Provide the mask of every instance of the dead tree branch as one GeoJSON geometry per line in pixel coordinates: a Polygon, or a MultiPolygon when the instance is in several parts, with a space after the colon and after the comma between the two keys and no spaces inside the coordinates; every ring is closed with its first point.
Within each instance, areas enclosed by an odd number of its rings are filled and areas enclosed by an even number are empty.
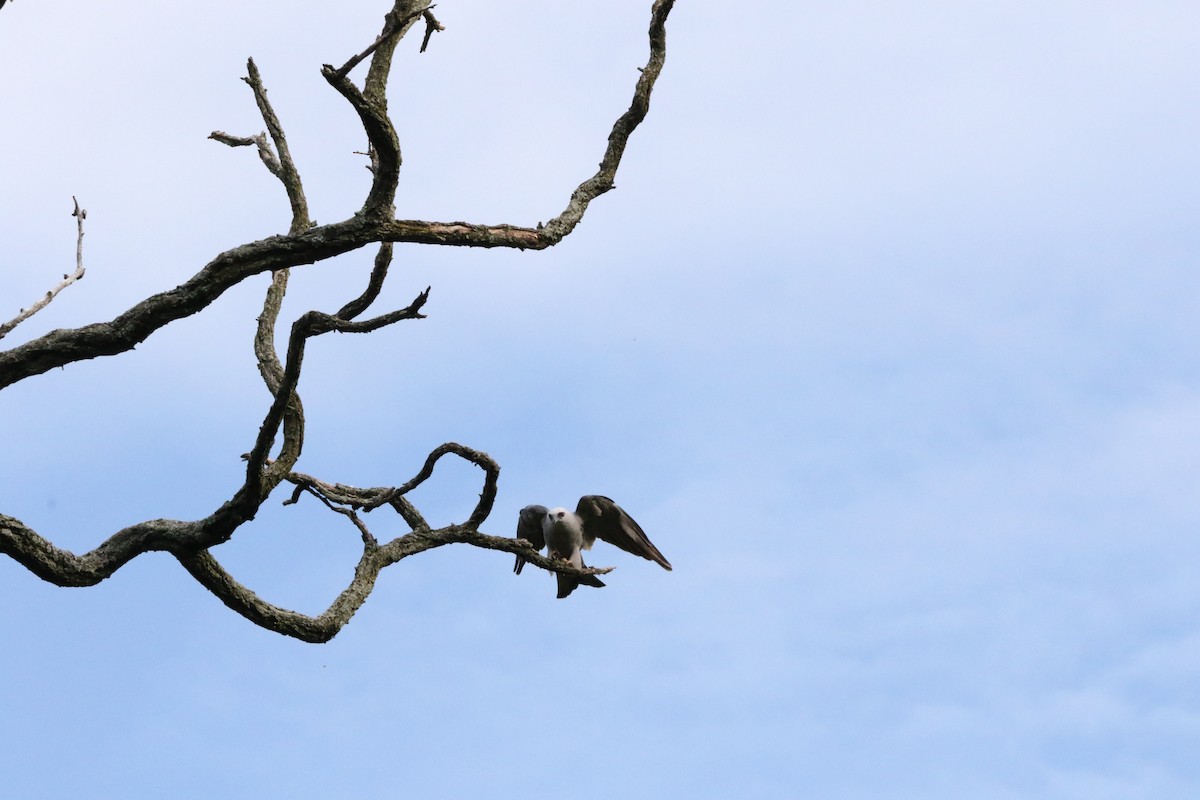
{"type": "MultiPolygon", "coordinates": [[[[629,136],[645,116],[651,92],[665,60],[665,23],[673,1],[659,0],[654,4],[650,32],[651,55],[636,84],[632,105],[614,124],[599,172],[576,187],[565,210],[542,228],[417,220],[373,219],[364,214],[288,236],[274,236],[236,247],[218,255],[189,280],[174,289],[150,297],[110,321],[52,332],[0,354],[0,389],[16,382],[77,361],[126,352],[169,323],[201,311],[233,286],[258,273],[320,262],[378,241],[489,248],[496,247],[541,250],[557,244],[577,226],[591,200],[610,190],[629,136]]],[[[372,142],[396,139],[389,121],[382,132],[378,120],[368,112],[363,124],[372,142]]],[[[371,201],[385,189],[377,178],[363,209],[390,206],[390,199],[371,201]]],[[[395,173],[400,171],[397,145],[395,173]]]]}
{"type": "MultiPolygon", "coordinates": [[[[425,52],[427,48],[433,33],[444,31],[445,27],[437,20],[429,9],[425,9],[423,16],[426,22],[426,29],[420,49],[421,54],[425,52]]],[[[430,9],[434,6],[429,6],[430,9]]]]}
{"type": "MultiPolygon", "coordinates": [[[[548,571],[580,576],[608,573],[612,568],[577,569],[537,553],[524,540],[492,536],[479,531],[496,501],[499,465],[485,453],[451,442],[434,449],[414,477],[395,487],[358,488],[293,471],[303,451],[305,419],[298,391],[308,340],[326,333],[370,333],[402,321],[422,319],[430,290],[421,291],[407,307],[360,319],[378,298],[389,273],[395,242],[490,248],[545,249],[559,242],[576,227],[591,201],[610,190],[630,136],[644,118],[665,58],[665,24],[674,0],[655,0],[651,12],[648,60],[635,85],[630,106],[614,123],[598,171],[574,189],[564,210],[543,227],[395,219],[394,205],[402,160],[399,140],[387,108],[387,86],[397,45],[419,19],[426,21],[422,52],[434,32],[444,30],[427,0],[395,0],[372,44],[337,68],[325,64],[321,74],[357,114],[370,146],[372,182],[359,212],[348,219],[321,226],[311,221],[303,185],[284,132],[253,59],[247,62],[247,78],[267,131],[249,138],[214,131],[209,138],[231,147],[255,146],[264,165],[284,186],[293,216],[287,233],[240,245],[216,256],[183,284],[147,298],[109,321],[51,332],[0,353],[0,389],[73,362],[126,352],[167,324],[204,310],[230,288],[255,275],[272,272],[253,341],[259,372],[272,399],[247,455],[242,485],[209,515],[195,521],[152,519],[115,532],[92,551],[79,555],[56,546],[18,519],[0,513],[0,550],[49,583],[84,587],[100,582],[143,552],[169,551],[191,575],[230,608],[265,628],[309,642],[328,641],[345,625],[370,594],[382,569],[412,555],[455,542],[515,554],[548,571]],[[323,614],[313,617],[272,605],[235,580],[209,551],[250,521],[281,483],[292,484],[289,506],[307,494],[355,526],[363,549],[351,580],[323,614]],[[372,244],[380,245],[364,290],[333,313],[311,310],[292,321],[283,358],[275,350],[276,331],[291,269],[330,259],[372,244]],[[484,472],[478,501],[465,521],[434,530],[407,496],[431,477],[437,463],[446,455],[466,460],[484,472]],[[407,530],[381,544],[362,517],[387,507],[396,513],[407,530]],[[357,65],[370,59],[361,88],[348,77],[357,65]]],[[[76,206],[79,228],[78,269],[34,307],[0,329],[0,337],[48,303],[59,291],[82,277],[83,211],[76,206]]]]}
{"type": "Polygon", "coordinates": [[[77,199],[73,197],[74,208],[72,215],[77,220],[76,270],[70,274],[63,274],[62,281],[47,292],[29,307],[20,309],[18,315],[8,322],[0,324],[0,340],[23,322],[50,304],[60,292],[84,277],[85,271],[83,264],[82,244],[84,235],[83,224],[87,214],[86,210],[80,208],[77,199]]]}

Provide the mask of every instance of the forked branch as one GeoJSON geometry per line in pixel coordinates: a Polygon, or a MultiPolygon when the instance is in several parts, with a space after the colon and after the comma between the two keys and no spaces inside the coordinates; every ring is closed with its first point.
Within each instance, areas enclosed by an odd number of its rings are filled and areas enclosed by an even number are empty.
{"type": "MultiPolygon", "coordinates": [[[[243,484],[208,516],[195,521],[149,520],[120,530],[83,556],[60,548],[19,520],[0,514],[0,553],[7,554],[44,580],[64,586],[89,586],[105,579],[134,557],[149,551],[170,551],[192,576],[234,610],[263,627],[310,642],[328,641],[344,626],[369,595],[381,570],[411,555],[455,542],[519,555],[540,568],[564,574],[604,574],[609,568],[579,570],[533,551],[528,542],[480,532],[496,500],[499,466],[486,454],[452,442],[432,450],[415,477],[397,486],[361,488],[324,480],[293,470],[303,451],[305,421],[299,387],[308,339],[330,332],[370,334],[401,321],[422,319],[430,289],[426,288],[406,307],[360,319],[380,296],[398,242],[474,247],[547,248],[562,240],[578,224],[592,200],[610,190],[630,136],[644,118],[665,58],[665,24],[674,0],[655,0],[651,13],[648,60],[636,82],[630,107],[614,122],[598,171],[574,189],[565,209],[542,227],[395,219],[394,205],[401,167],[400,142],[388,111],[386,89],[397,44],[419,19],[426,21],[422,51],[435,31],[444,30],[427,0],[394,0],[378,38],[338,69],[326,64],[321,73],[357,114],[368,140],[373,180],[359,211],[347,220],[319,226],[311,221],[303,185],[280,121],[253,60],[247,61],[247,78],[267,131],[250,138],[214,131],[209,138],[232,147],[254,146],[266,168],[284,185],[292,214],[288,231],[222,252],[180,286],[147,298],[109,321],[49,333],[0,353],[0,388],[74,362],[128,351],[165,325],[203,310],[229,289],[256,274],[272,273],[253,341],[259,370],[271,400],[246,458],[243,484]],[[349,583],[322,615],[312,617],[265,602],[226,572],[209,549],[231,539],[283,482],[293,486],[288,505],[308,494],[354,526],[363,550],[349,583]],[[310,310],[292,322],[283,359],[274,349],[289,271],[371,245],[380,245],[364,290],[334,312],[310,310]],[[465,521],[433,530],[408,496],[432,476],[436,464],[450,455],[477,465],[484,474],[479,499],[465,521]],[[404,528],[381,544],[363,516],[387,508],[395,512],[404,528]],[[357,65],[370,59],[361,88],[349,77],[357,65]]],[[[0,329],[0,337],[35,313],[82,275],[83,211],[76,205],[79,234],[76,273],[0,329]]]]}

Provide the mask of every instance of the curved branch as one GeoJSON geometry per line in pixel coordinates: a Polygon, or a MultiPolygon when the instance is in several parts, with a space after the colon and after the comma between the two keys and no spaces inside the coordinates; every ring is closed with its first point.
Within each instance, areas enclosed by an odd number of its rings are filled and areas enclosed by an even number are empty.
{"type": "Polygon", "coordinates": [[[431,452],[418,474],[401,486],[390,490],[384,490],[375,501],[364,505],[368,511],[385,503],[392,503],[426,481],[432,474],[434,466],[444,456],[452,453],[480,467],[485,472],[484,485],[479,501],[464,525],[469,528],[477,528],[490,513],[497,493],[497,484],[500,466],[487,454],[456,443],[445,443],[431,452]]]}
{"type": "MultiPolygon", "coordinates": [[[[630,134],[645,116],[651,91],[665,61],[665,22],[674,0],[657,0],[653,7],[650,31],[651,56],[637,83],[630,108],[615,122],[599,172],[576,189],[565,210],[543,228],[369,218],[361,216],[287,236],[274,236],[225,251],[184,284],[144,300],[111,321],[53,332],[0,354],[0,388],[66,364],[128,351],[166,324],[201,311],[230,288],[254,274],[326,260],[374,242],[400,242],[476,247],[504,247],[541,250],[555,245],[572,231],[593,199],[613,188],[613,178],[630,134]]],[[[384,189],[399,172],[399,148],[392,125],[372,108],[352,84],[332,81],[355,107],[383,164],[363,209],[377,211],[393,202],[384,189]]]]}
{"type": "MultiPolygon", "coordinates": [[[[235,580],[209,552],[173,552],[193,577],[222,600],[226,606],[265,628],[309,642],[323,642],[333,638],[350,619],[369,595],[381,570],[409,556],[451,543],[463,543],[506,552],[527,554],[528,542],[478,533],[477,527],[490,512],[495,496],[499,467],[488,455],[455,443],[446,443],[433,450],[416,476],[401,486],[393,489],[363,489],[337,484],[329,484],[304,474],[291,474],[287,478],[297,486],[286,504],[295,504],[301,492],[307,491],[331,509],[349,517],[362,534],[364,549],[352,580],[323,614],[313,617],[271,604],[235,580]],[[432,530],[402,496],[430,478],[437,461],[447,454],[457,455],[481,467],[486,472],[480,501],[465,524],[432,530]],[[410,525],[413,532],[399,536],[380,547],[350,509],[359,508],[368,510],[391,503],[410,525]],[[417,515],[412,519],[404,510],[417,515]]],[[[534,551],[530,562],[555,571],[580,572],[564,562],[552,562],[534,551]]],[[[585,570],[580,574],[596,574],[595,570],[585,570]]]]}
{"type": "MultiPolygon", "coordinates": [[[[272,489],[278,482],[278,477],[291,469],[299,458],[303,448],[304,432],[305,428],[303,406],[295,385],[299,375],[299,364],[295,368],[296,375],[287,394],[283,395],[287,372],[279,360],[275,345],[275,329],[291,270],[283,269],[274,272],[264,300],[263,310],[258,319],[254,341],[254,349],[260,373],[268,390],[276,400],[285,397],[282,422],[283,444],[277,458],[270,468],[275,477],[267,482],[272,489]]],[[[248,470],[263,470],[264,464],[249,458],[248,470]]]]}
{"type": "Polygon", "coordinates": [[[217,511],[205,518],[193,521],[158,519],[141,522],[117,531],[94,549],[82,555],[57,547],[16,518],[0,514],[0,553],[8,555],[45,581],[62,586],[90,586],[105,580],[132,559],[146,552],[161,551],[175,552],[204,549],[228,540],[238,526],[252,518],[257,506],[248,510],[232,501],[223,504],[217,511]]]}
{"type": "Polygon", "coordinates": [[[361,557],[350,585],[342,591],[327,610],[316,618],[277,606],[261,599],[252,591],[234,579],[209,552],[181,553],[176,556],[185,569],[203,586],[215,595],[228,607],[263,628],[310,643],[323,643],[333,638],[358,610],[370,594],[381,569],[386,565],[377,549],[367,548],[361,557]]]}
{"type": "Polygon", "coordinates": [[[617,119],[610,133],[606,150],[596,174],[579,185],[572,195],[565,210],[545,225],[545,235],[556,243],[571,232],[581,219],[591,201],[615,187],[614,179],[630,135],[642,121],[648,112],[651,92],[665,62],[666,48],[665,22],[674,4],[674,0],[656,0],[653,6],[649,31],[650,57],[637,82],[630,108],[617,119]]]}
{"type": "Polygon", "coordinates": [[[354,108],[368,137],[373,179],[371,188],[360,212],[362,216],[375,219],[389,219],[394,216],[394,202],[402,161],[398,137],[388,113],[386,89],[394,52],[399,41],[429,8],[428,0],[396,0],[392,11],[387,14],[383,31],[370,48],[338,69],[327,64],[322,67],[322,75],[354,108]],[[347,78],[348,73],[368,52],[373,54],[362,92],[347,78]]]}
{"type": "Polygon", "coordinates": [[[367,97],[345,76],[327,64],[322,67],[322,75],[354,108],[368,137],[372,162],[371,169],[373,176],[372,185],[359,215],[375,220],[392,218],[394,212],[393,202],[399,179],[401,156],[398,138],[394,127],[387,114],[386,100],[379,97],[367,97]]]}
{"type": "Polygon", "coordinates": [[[368,308],[377,298],[386,279],[393,255],[393,244],[386,242],[381,244],[375,258],[368,285],[362,294],[339,309],[335,316],[344,320],[352,320],[368,308]]]}
{"type": "Polygon", "coordinates": [[[427,457],[422,467],[414,477],[399,487],[360,488],[341,484],[331,484],[302,473],[292,473],[286,479],[297,487],[287,504],[295,504],[301,491],[307,491],[331,503],[369,512],[389,504],[405,519],[414,533],[429,533],[431,529],[419,513],[404,497],[431,477],[437,462],[446,455],[453,454],[478,466],[484,473],[484,481],[479,501],[467,519],[460,527],[466,529],[477,529],[491,512],[498,489],[499,465],[487,454],[450,441],[434,449],[427,457]]]}
{"type": "Polygon", "coordinates": [[[66,587],[98,584],[140,553],[166,550],[227,605],[262,626],[307,641],[327,641],[343,627],[370,594],[380,570],[409,556],[444,544],[461,543],[515,554],[548,571],[581,576],[607,573],[611,568],[577,569],[532,550],[527,541],[483,534],[477,529],[490,514],[496,497],[499,466],[486,454],[452,442],[432,450],[418,474],[400,487],[365,489],[322,482],[291,470],[301,452],[304,420],[296,392],[307,339],[328,332],[369,332],[405,319],[421,318],[428,288],[407,308],[356,321],[378,296],[390,264],[394,242],[477,247],[549,248],[571,232],[592,200],[611,189],[630,134],[644,118],[665,57],[665,22],[674,0],[655,0],[650,18],[650,58],[635,87],[631,107],[614,123],[599,171],[575,189],[565,210],[543,228],[395,219],[393,205],[401,163],[399,143],[386,106],[386,84],[396,43],[422,15],[427,19],[426,43],[436,23],[427,0],[396,0],[378,40],[357,60],[373,55],[363,91],[346,78],[355,60],[339,71],[326,66],[324,76],[357,112],[370,142],[373,182],[361,211],[348,220],[321,227],[311,224],[300,178],[253,61],[248,62],[249,83],[278,152],[277,158],[264,135],[243,139],[216,132],[210,137],[231,146],[256,144],[265,165],[285,184],[294,216],[288,235],[264,238],[221,253],[182,285],[145,299],[111,320],[68,330],[56,330],[0,354],[0,388],[69,363],[127,351],[169,323],[203,310],[230,288],[255,274],[274,272],[254,338],[260,371],[273,398],[249,455],[243,487],[209,516],[197,521],[149,520],[120,530],[83,556],[57,547],[16,518],[0,515],[0,550],[43,579],[66,587]],[[361,534],[364,549],[351,582],[325,613],[313,618],[269,604],[232,578],[206,549],[228,540],[241,525],[252,519],[271,492],[285,479],[297,485],[289,504],[307,490],[334,511],[349,518],[361,534]],[[335,257],[372,243],[382,244],[366,290],[333,315],[311,310],[293,323],[285,363],[280,363],[273,338],[290,268],[335,257]],[[465,522],[433,530],[405,495],[429,479],[438,460],[450,453],[472,462],[485,472],[479,500],[465,522]],[[380,546],[355,512],[391,505],[411,530],[380,546]],[[282,426],[284,440],[278,459],[268,457],[282,426]]]}
{"type": "Polygon", "coordinates": [[[263,599],[233,578],[210,552],[175,553],[177,559],[198,582],[215,595],[229,608],[263,628],[310,643],[324,643],[335,637],[361,607],[373,589],[381,570],[410,556],[449,544],[460,543],[522,556],[532,564],[552,572],[576,576],[608,574],[614,567],[576,569],[566,562],[553,560],[533,550],[523,540],[486,535],[466,526],[452,525],[438,530],[409,533],[379,548],[367,542],[349,584],[337,597],[325,612],[315,617],[277,606],[263,599]]]}
{"type": "Polygon", "coordinates": [[[164,519],[142,522],[118,531],[90,552],[80,555],[54,545],[16,518],[0,514],[0,551],[20,563],[40,578],[55,585],[78,587],[95,585],[109,577],[130,560],[146,552],[168,550],[176,541],[190,536],[198,523],[187,523],[164,519]]]}

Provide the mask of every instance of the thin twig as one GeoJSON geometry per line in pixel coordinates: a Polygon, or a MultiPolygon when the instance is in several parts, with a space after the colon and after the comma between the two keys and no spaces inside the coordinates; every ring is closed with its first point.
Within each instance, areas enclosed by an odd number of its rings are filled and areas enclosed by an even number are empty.
{"type": "Polygon", "coordinates": [[[296,489],[292,496],[291,501],[287,504],[294,504],[300,491],[306,491],[310,493],[331,510],[349,518],[359,531],[365,546],[372,546],[377,544],[375,537],[352,509],[337,505],[328,499],[312,485],[297,484],[296,489]]]}
{"type": "Polygon", "coordinates": [[[419,52],[424,54],[434,32],[440,32],[445,30],[445,26],[437,20],[429,9],[435,6],[431,6],[423,12],[423,16],[426,22],[426,29],[419,52]]]}
{"type": "Polygon", "coordinates": [[[74,209],[72,214],[77,221],[76,271],[71,274],[63,274],[62,281],[46,293],[33,304],[27,308],[20,309],[19,313],[14,319],[0,325],[0,339],[5,336],[23,322],[50,304],[61,291],[81,279],[85,273],[82,254],[82,245],[84,233],[83,222],[86,217],[86,210],[80,208],[77,200],[73,195],[74,209]]]}
{"type": "Polygon", "coordinates": [[[360,63],[369,56],[390,37],[404,29],[434,5],[427,5],[402,17],[397,18],[390,14],[383,30],[375,40],[360,53],[352,57],[341,67],[334,71],[339,77],[344,77],[360,63]]]}

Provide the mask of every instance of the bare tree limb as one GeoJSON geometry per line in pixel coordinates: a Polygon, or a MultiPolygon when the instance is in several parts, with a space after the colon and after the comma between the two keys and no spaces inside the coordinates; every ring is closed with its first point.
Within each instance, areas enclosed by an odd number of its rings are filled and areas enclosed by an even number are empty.
{"type": "Polygon", "coordinates": [[[616,120],[610,133],[606,150],[596,175],[579,185],[573,193],[566,209],[545,225],[544,235],[556,242],[570,233],[581,219],[591,201],[615,187],[614,178],[630,136],[648,112],[651,93],[665,63],[666,47],[665,22],[674,4],[674,0],[657,0],[653,5],[649,33],[651,54],[637,81],[630,108],[616,120]]]}
{"type": "Polygon", "coordinates": [[[365,551],[356,568],[353,579],[347,588],[341,592],[330,607],[321,615],[314,617],[279,607],[261,599],[258,595],[238,582],[206,551],[178,555],[180,563],[198,582],[216,596],[228,607],[263,628],[310,643],[321,643],[331,640],[358,610],[372,591],[379,573],[385,565],[376,548],[365,551]]]}
{"type": "Polygon", "coordinates": [[[14,319],[0,325],[0,339],[5,336],[23,322],[50,304],[60,292],[84,277],[85,271],[83,264],[82,244],[84,235],[83,222],[87,213],[85,209],[81,209],[76,198],[73,197],[74,207],[72,215],[77,221],[76,270],[70,274],[63,274],[61,282],[55,286],[28,308],[23,308],[14,319]]]}
{"type": "MultiPolygon", "coordinates": [[[[651,56],[636,85],[633,102],[613,127],[599,172],[576,188],[565,210],[540,229],[521,226],[365,218],[360,216],[288,236],[274,236],[240,246],[220,254],[183,285],[144,300],[111,321],[51,333],[0,354],[0,388],[69,363],[128,351],[166,324],[201,311],[231,287],[254,274],[326,260],[374,242],[397,242],[490,248],[503,247],[540,250],[557,244],[576,227],[591,200],[611,189],[616,170],[629,136],[645,116],[650,94],[665,59],[665,22],[674,0],[657,0],[653,7],[650,31],[651,56]]],[[[390,122],[383,126],[371,111],[362,109],[360,114],[372,143],[396,141],[390,122]]],[[[392,204],[385,187],[391,184],[377,177],[364,209],[378,209],[392,204]]],[[[395,174],[399,172],[399,146],[394,144],[395,174]]]]}
{"type": "MultiPolygon", "coordinates": [[[[544,226],[530,227],[395,219],[394,203],[402,161],[399,140],[388,112],[386,92],[396,45],[420,18],[426,23],[422,52],[435,31],[445,30],[432,14],[429,0],[395,0],[373,44],[337,69],[325,64],[322,76],[355,109],[368,140],[373,182],[359,212],[345,221],[319,226],[309,220],[307,199],[281,123],[253,60],[247,62],[247,78],[268,132],[243,138],[215,130],[209,137],[230,147],[255,146],[264,165],[285,187],[293,216],[287,234],[268,237],[221,253],[180,286],[147,298],[109,321],[49,333],[0,353],[0,388],[76,361],[125,352],[167,324],[203,310],[229,289],[257,273],[273,273],[253,339],[260,374],[272,399],[248,454],[243,485],[207,517],[191,521],[153,519],[116,531],[92,551],[79,555],[58,547],[19,520],[0,514],[0,549],[42,579],[63,586],[88,586],[103,580],[137,555],[153,551],[171,552],[194,578],[232,609],[265,628],[309,642],[328,641],[347,623],[371,592],[380,570],[409,556],[454,542],[514,554],[547,571],[578,576],[608,573],[612,568],[575,569],[570,564],[541,555],[523,540],[488,535],[478,530],[491,512],[497,493],[499,465],[485,453],[451,442],[434,449],[415,476],[399,486],[364,488],[332,483],[293,470],[303,450],[305,420],[298,389],[308,339],[330,332],[370,333],[404,320],[422,319],[428,287],[406,307],[359,320],[379,297],[398,242],[474,247],[548,248],[572,232],[592,200],[613,188],[615,175],[630,135],[646,115],[651,91],[665,59],[665,23],[674,0],[654,0],[649,31],[650,57],[636,83],[630,107],[614,123],[599,170],[575,189],[565,209],[544,226]],[[210,551],[256,515],[264,502],[284,481],[293,484],[288,506],[307,493],[355,526],[364,549],[350,581],[326,611],[315,618],[272,605],[232,578],[210,551]],[[275,349],[276,332],[291,268],[326,260],[371,244],[380,244],[365,290],[334,313],[310,310],[293,321],[283,360],[275,349]],[[478,501],[465,521],[434,530],[407,496],[431,477],[437,463],[447,455],[463,459],[482,469],[483,481],[478,501]],[[408,531],[380,544],[361,516],[386,507],[397,513],[408,531]],[[371,61],[361,89],[349,79],[349,72],[368,57],[371,61]],[[270,455],[282,435],[275,458],[270,455]]],[[[76,204],[79,232],[76,281],[82,276],[82,210],[76,204]]],[[[69,282],[48,293],[47,304],[69,282]]],[[[8,324],[6,332],[38,309],[8,324]]]]}
{"type": "Polygon", "coordinates": [[[510,538],[489,536],[460,526],[449,526],[438,531],[405,536],[384,547],[366,547],[355,569],[353,578],[325,612],[315,617],[271,604],[234,579],[208,551],[177,556],[189,573],[228,607],[261,627],[310,643],[327,642],[339,633],[369,596],[382,569],[410,556],[448,544],[463,543],[478,547],[522,555],[528,562],[551,572],[577,576],[608,574],[613,568],[587,568],[579,571],[563,561],[554,561],[510,538]]]}

